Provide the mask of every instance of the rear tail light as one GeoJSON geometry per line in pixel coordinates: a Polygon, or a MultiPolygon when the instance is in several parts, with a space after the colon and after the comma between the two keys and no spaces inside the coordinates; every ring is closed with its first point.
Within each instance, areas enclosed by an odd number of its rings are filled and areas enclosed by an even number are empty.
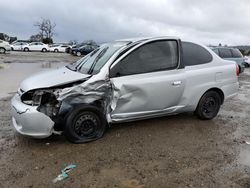
{"type": "Polygon", "coordinates": [[[238,64],[236,64],[236,74],[238,77],[240,73],[240,69],[238,64]]]}

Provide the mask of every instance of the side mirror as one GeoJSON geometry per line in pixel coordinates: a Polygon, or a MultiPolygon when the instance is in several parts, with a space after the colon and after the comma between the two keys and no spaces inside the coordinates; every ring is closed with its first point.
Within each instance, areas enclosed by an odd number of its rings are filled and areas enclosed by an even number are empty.
{"type": "Polygon", "coordinates": [[[115,65],[117,66],[112,67],[109,72],[109,77],[112,78],[116,77],[120,77],[121,75],[120,67],[118,65],[117,67],[118,64],[115,65]]]}

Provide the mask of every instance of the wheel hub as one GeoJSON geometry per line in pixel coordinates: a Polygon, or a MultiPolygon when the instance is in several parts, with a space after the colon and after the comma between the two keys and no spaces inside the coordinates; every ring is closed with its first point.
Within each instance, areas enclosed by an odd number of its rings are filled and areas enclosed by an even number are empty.
{"type": "Polygon", "coordinates": [[[216,102],[214,98],[213,97],[209,97],[209,99],[208,97],[204,103],[203,108],[203,112],[207,113],[208,114],[214,111],[216,107],[216,102]]]}
{"type": "Polygon", "coordinates": [[[96,118],[91,115],[83,115],[79,117],[75,124],[75,131],[77,135],[83,137],[83,136],[87,137],[85,136],[90,136],[95,133],[95,131],[97,126],[97,122],[96,118]]]}

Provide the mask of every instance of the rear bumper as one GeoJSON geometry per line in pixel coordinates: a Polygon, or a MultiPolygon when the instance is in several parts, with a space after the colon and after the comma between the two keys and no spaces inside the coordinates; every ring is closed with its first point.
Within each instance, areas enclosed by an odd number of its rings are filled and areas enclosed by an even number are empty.
{"type": "Polygon", "coordinates": [[[223,93],[224,91],[225,100],[231,99],[232,98],[236,96],[237,96],[239,89],[239,82],[234,83],[229,85],[225,85],[222,87],[223,93]]]}
{"type": "Polygon", "coordinates": [[[29,136],[37,138],[45,138],[50,136],[53,132],[54,123],[49,117],[42,113],[38,111],[37,112],[37,107],[27,105],[23,103],[22,102],[18,94],[17,94],[12,98],[11,105],[12,121],[13,125],[17,131],[18,132],[23,135],[29,136]]]}

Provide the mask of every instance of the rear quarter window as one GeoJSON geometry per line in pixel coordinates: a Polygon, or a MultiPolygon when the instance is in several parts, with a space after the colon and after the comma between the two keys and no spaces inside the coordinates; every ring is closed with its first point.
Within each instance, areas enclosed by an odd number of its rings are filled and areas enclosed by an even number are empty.
{"type": "Polygon", "coordinates": [[[199,45],[189,42],[182,42],[183,54],[183,62],[185,66],[187,66],[198,65],[207,63],[211,62],[213,58],[209,51],[205,49],[205,48],[199,45]]]}
{"type": "Polygon", "coordinates": [[[242,58],[243,56],[239,50],[237,49],[231,49],[232,54],[234,58],[242,58]]]}

